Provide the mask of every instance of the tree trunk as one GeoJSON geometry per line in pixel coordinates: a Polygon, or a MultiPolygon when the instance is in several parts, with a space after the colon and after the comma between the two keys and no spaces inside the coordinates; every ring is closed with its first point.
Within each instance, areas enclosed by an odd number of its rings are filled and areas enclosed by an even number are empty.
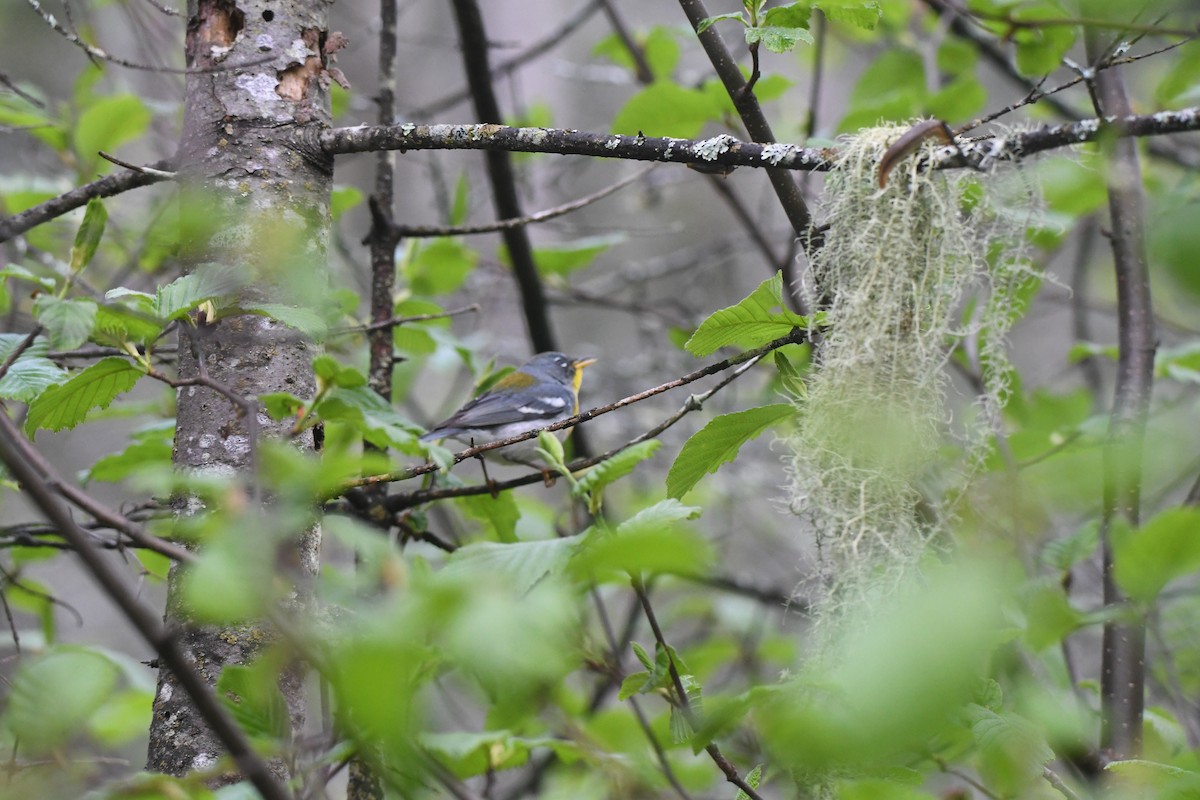
{"type": "MultiPolygon", "coordinates": [[[[323,0],[189,0],[186,48],[188,69],[182,139],[179,152],[181,188],[181,260],[185,272],[209,261],[235,267],[248,281],[242,300],[301,305],[313,300],[297,296],[296,286],[319,292],[326,286],[325,261],[330,225],[331,160],[299,143],[298,129],[330,124],[327,53],[332,51],[323,0]]],[[[180,377],[194,377],[202,371],[248,400],[267,392],[287,391],[306,398],[315,390],[310,364],[314,345],[292,329],[266,317],[242,314],[212,322],[201,316],[181,337],[180,377]]],[[[280,436],[288,427],[256,412],[252,421],[226,397],[201,386],[179,390],[174,462],[179,471],[252,477],[256,437],[280,436]]],[[[177,776],[212,765],[223,750],[168,671],[160,675],[150,736],[148,768],[177,776]]],[[[206,680],[214,684],[224,666],[249,662],[272,637],[265,624],[219,627],[190,625],[180,591],[177,570],[172,570],[166,616],[206,680]]],[[[304,721],[302,669],[288,670],[280,680],[295,731],[304,721]]],[[[309,531],[296,544],[294,576],[315,575],[319,556],[319,532],[309,531]]],[[[300,447],[315,447],[307,433],[300,447]]]]}

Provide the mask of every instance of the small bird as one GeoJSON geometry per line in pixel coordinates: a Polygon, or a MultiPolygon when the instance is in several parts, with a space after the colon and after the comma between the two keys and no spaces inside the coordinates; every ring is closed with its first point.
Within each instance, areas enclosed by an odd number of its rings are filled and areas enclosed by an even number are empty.
{"type": "MultiPolygon", "coordinates": [[[[489,390],[469,401],[451,416],[420,437],[421,442],[451,437],[468,444],[478,445],[512,437],[553,424],[578,413],[578,392],[581,384],[583,368],[593,363],[595,358],[571,358],[559,352],[544,352],[535,356],[521,367],[497,381],[489,390]]],[[[508,460],[528,464],[530,453],[536,449],[536,439],[531,447],[522,448],[531,452],[511,453],[512,447],[500,454],[508,460]]]]}

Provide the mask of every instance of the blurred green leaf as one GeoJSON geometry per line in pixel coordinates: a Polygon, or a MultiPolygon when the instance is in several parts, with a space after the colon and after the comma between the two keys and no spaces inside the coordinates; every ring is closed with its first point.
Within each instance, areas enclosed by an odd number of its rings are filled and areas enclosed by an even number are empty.
{"type": "MultiPolygon", "coordinates": [[[[623,242],[626,238],[624,234],[609,234],[584,238],[559,244],[534,247],[534,257],[539,273],[545,276],[563,276],[589,265],[596,257],[616,244],[623,242]]],[[[505,251],[501,259],[507,264],[511,263],[505,251]]]]}
{"type": "Polygon", "coordinates": [[[678,523],[698,517],[702,509],[680,504],[677,500],[667,499],[643,509],[613,529],[593,527],[585,535],[570,564],[572,572],[582,580],[627,580],[628,576],[641,573],[704,574],[712,562],[712,547],[693,531],[679,528],[678,523]]]}
{"type": "Polygon", "coordinates": [[[291,736],[291,722],[287,704],[278,686],[279,672],[278,666],[266,659],[250,665],[226,665],[222,670],[215,689],[223,704],[243,730],[253,738],[264,738],[282,742],[291,736]]]}
{"type": "Polygon", "coordinates": [[[1168,509],[1153,517],[1139,529],[1115,543],[1114,573],[1119,584],[1133,598],[1145,601],[1151,600],[1170,582],[1200,569],[1200,510],[1191,507],[1168,509]]]}
{"type": "Polygon", "coordinates": [[[79,116],[71,130],[80,165],[80,174],[87,175],[101,168],[104,172],[112,168],[107,162],[100,163],[98,152],[102,150],[111,153],[123,144],[141,135],[147,128],[151,119],[150,111],[139,97],[131,94],[115,94],[99,98],[79,116]]]}
{"type": "Polygon", "coordinates": [[[438,295],[447,294],[460,288],[479,260],[478,253],[461,239],[454,237],[440,237],[415,245],[416,253],[403,265],[403,273],[413,292],[419,295],[438,295]]]}
{"type": "Polygon", "coordinates": [[[59,747],[83,730],[92,714],[104,704],[117,684],[119,672],[109,659],[84,647],[59,645],[41,655],[22,660],[12,680],[5,714],[7,723],[20,738],[23,750],[41,753],[59,747]]]}
{"type": "Polygon", "coordinates": [[[455,500],[455,504],[466,514],[472,518],[487,523],[498,542],[509,543],[516,542],[515,526],[521,516],[512,492],[500,492],[496,496],[486,495],[465,496],[455,500]]]}
{"type": "Polygon", "coordinates": [[[711,420],[685,443],[668,474],[666,482],[668,496],[681,499],[707,474],[715,473],[721,465],[735,460],[742,445],[758,436],[771,427],[795,415],[795,410],[791,404],[781,403],[719,416],[711,420]]]}
{"type": "Polygon", "coordinates": [[[87,719],[87,731],[99,742],[109,747],[116,747],[128,744],[144,736],[151,723],[154,695],[152,691],[127,689],[105,699],[105,702],[87,719]]]}
{"type": "Polygon", "coordinates": [[[359,188],[352,186],[335,186],[331,193],[331,214],[335,222],[348,211],[360,205],[364,199],[364,193],[359,188]]]}
{"type": "Polygon", "coordinates": [[[170,469],[175,428],[174,420],[168,420],[134,433],[130,444],[121,451],[101,457],[89,469],[82,471],[80,478],[83,485],[93,480],[107,482],[117,482],[141,471],[170,469]]]}
{"type": "Polygon", "coordinates": [[[478,542],[460,547],[450,556],[443,571],[447,576],[480,578],[491,575],[502,575],[511,580],[519,592],[528,592],[546,576],[561,574],[579,542],[576,538],[557,538],[553,539],[506,543],[478,542]]]}
{"type": "Polygon", "coordinates": [[[703,91],[683,87],[673,82],[660,80],[642,89],[632,96],[614,118],[611,129],[614,133],[635,134],[640,131],[648,136],[671,136],[683,138],[695,138],[706,123],[720,118],[723,109],[703,91]]]}

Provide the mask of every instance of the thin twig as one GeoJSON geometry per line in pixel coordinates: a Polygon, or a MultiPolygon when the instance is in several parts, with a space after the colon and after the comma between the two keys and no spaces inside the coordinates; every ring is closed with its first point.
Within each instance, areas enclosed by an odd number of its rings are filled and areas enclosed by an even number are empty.
{"type": "MultiPolygon", "coordinates": [[[[600,406],[535,431],[501,440],[472,447],[455,454],[454,462],[458,463],[486,451],[500,448],[536,437],[541,430],[554,431],[574,426],[580,423],[731,368],[754,361],[771,351],[788,344],[798,344],[807,340],[807,331],[794,329],[790,333],[763,346],[702,368],[688,374],[606,405],[600,406]]],[[[698,408],[703,400],[745,371],[738,369],[706,394],[687,403],[672,417],[620,447],[599,456],[580,460],[567,466],[574,472],[611,457],[623,449],[651,438],[672,425],[685,414],[698,408]]],[[[389,509],[394,512],[442,497],[473,495],[480,490],[487,491],[487,487],[452,487],[448,489],[419,491],[408,495],[396,495],[389,499],[389,509]]],[[[440,467],[432,462],[408,469],[359,479],[343,485],[342,490],[376,483],[401,481],[436,471],[440,467]]],[[[506,489],[526,485],[543,478],[539,473],[494,484],[497,489],[506,489]]]]}
{"type": "MultiPolygon", "coordinates": [[[[631,576],[632,585],[656,640],[666,654],[669,672],[681,712],[685,715],[693,730],[698,729],[698,725],[680,674],[674,660],[673,652],[666,640],[650,601],[641,577],[631,576]]],[[[743,779],[714,742],[709,742],[704,748],[729,782],[746,794],[752,800],[762,800],[761,795],[743,779]]]]}
{"type": "Polygon", "coordinates": [[[565,204],[521,217],[503,219],[493,222],[474,225],[442,226],[420,226],[394,225],[393,230],[396,235],[402,237],[435,237],[479,234],[496,232],[543,222],[562,216],[590,205],[641,179],[658,165],[653,164],[591,194],[565,204]]]}

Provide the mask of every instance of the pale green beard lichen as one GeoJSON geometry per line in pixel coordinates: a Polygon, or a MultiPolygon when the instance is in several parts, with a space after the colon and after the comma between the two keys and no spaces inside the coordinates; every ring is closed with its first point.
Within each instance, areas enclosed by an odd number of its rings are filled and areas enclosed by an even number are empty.
{"type": "Polygon", "coordinates": [[[868,128],[842,143],[839,160],[827,179],[821,215],[831,223],[822,246],[812,258],[812,281],[827,300],[827,337],[817,350],[817,363],[805,395],[797,399],[798,429],[787,439],[791,508],[811,523],[820,550],[815,602],[819,631],[846,610],[885,601],[928,553],[928,547],[952,513],[950,505],[995,427],[1006,389],[1005,336],[1019,312],[1017,290],[1035,277],[1021,259],[1025,229],[1039,220],[1041,206],[1027,186],[1018,198],[999,199],[996,187],[1005,183],[1000,176],[961,170],[928,171],[921,166],[936,148],[931,145],[897,165],[885,190],[878,187],[877,166],[884,152],[908,127],[868,128]],[[948,363],[955,344],[966,341],[983,388],[979,401],[954,418],[947,403],[948,363]],[[944,457],[947,443],[958,443],[953,464],[944,457]]]}

